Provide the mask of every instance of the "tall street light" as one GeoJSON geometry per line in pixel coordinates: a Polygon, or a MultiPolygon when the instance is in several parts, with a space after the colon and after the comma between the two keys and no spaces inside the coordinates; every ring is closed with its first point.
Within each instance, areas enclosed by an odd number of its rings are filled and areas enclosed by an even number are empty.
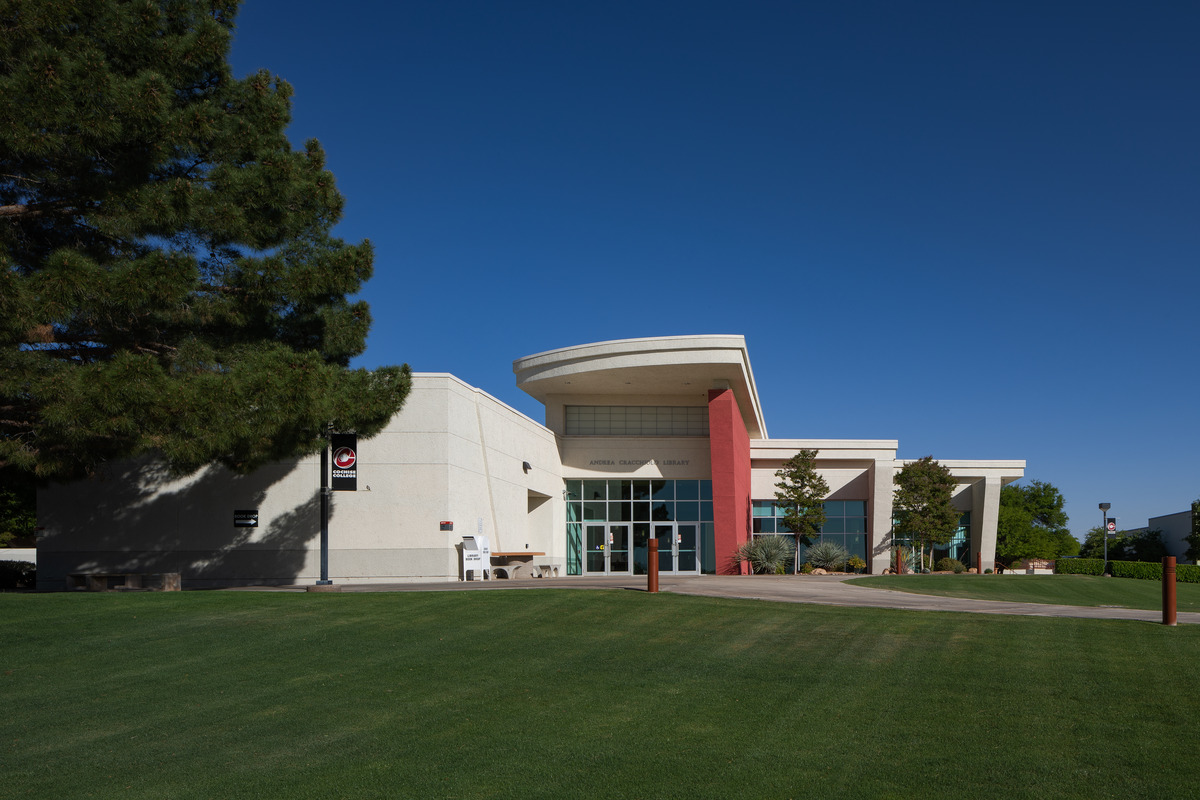
{"type": "Polygon", "coordinates": [[[1108,529],[1108,523],[1107,512],[1111,507],[1111,503],[1099,503],[1099,508],[1102,512],[1102,524],[1101,528],[1104,544],[1104,564],[1102,568],[1103,574],[1107,574],[1107,551],[1108,529]]]}

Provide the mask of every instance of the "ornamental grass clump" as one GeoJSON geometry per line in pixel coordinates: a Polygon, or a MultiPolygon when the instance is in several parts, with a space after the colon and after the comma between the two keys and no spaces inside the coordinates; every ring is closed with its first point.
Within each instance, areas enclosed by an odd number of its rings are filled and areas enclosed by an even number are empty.
{"type": "Polygon", "coordinates": [[[959,574],[965,572],[966,568],[964,564],[957,559],[946,557],[936,561],[935,570],[941,572],[952,572],[959,574]]]}
{"type": "Polygon", "coordinates": [[[755,574],[785,574],[793,558],[794,548],[791,537],[770,535],[768,536],[757,536],[740,546],[735,553],[735,561],[739,564],[747,561],[755,574]]]}
{"type": "Polygon", "coordinates": [[[849,556],[848,551],[842,546],[832,541],[823,541],[809,547],[807,551],[807,558],[809,563],[816,567],[832,571],[842,571],[849,556]]]}

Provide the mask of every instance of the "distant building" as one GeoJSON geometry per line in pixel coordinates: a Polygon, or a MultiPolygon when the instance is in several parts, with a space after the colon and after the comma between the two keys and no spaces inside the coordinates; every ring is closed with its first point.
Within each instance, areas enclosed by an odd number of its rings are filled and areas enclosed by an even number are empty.
{"type": "MultiPolygon", "coordinates": [[[[902,465],[895,440],[769,439],[743,336],[714,335],[633,339],[581,345],[531,355],[513,362],[517,385],[545,406],[544,424],[531,419],[450,374],[416,373],[408,402],[381,434],[358,444],[358,490],[333,493],[328,574],[336,582],[429,581],[459,579],[463,535],[487,535],[493,552],[516,554],[570,576],[638,574],[646,569],[648,541],[658,539],[664,573],[730,573],[734,551],[752,536],[780,533],[781,512],[774,505],[776,470],[800,449],[816,449],[818,468],[830,486],[822,538],[837,541],[879,573],[891,562],[894,477],[902,465]]],[[[39,494],[39,587],[59,588],[72,573],[181,572],[185,587],[307,583],[319,576],[319,458],[312,457],[270,465],[243,477],[213,466],[185,479],[170,479],[152,458],[116,465],[101,479],[46,488],[39,494]]],[[[959,482],[953,498],[962,526],[949,551],[969,565],[994,563],[1000,489],[1024,475],[1025,461],[942,460],[959,482]]]]}
{"type": "Polygon", "coordinates": [[[1187,511],[1150,518],[1147,527],[1152,530],[1161,530],[1163,542],[1168,556],[1173,556],[1179,561],[1185,561],[1189,546],[1186,540],[1192,529],[1192,511],[1187,511]]]}

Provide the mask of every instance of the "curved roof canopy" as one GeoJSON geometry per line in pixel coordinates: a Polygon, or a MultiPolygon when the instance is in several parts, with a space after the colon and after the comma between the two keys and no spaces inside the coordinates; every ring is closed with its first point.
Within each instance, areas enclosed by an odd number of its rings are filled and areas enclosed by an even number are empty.
{"type": "Polygon", "coordinates": [[[744,337],[736,335],[692,335],[619,340],[580,345],[543,352],[517,359],[513,365],[518,387],[544,404],[548,395],[677,395],[699,393],[706,395],[709,388],[732,388],[751,439],[767,438],[766,431],[744,337]]]}

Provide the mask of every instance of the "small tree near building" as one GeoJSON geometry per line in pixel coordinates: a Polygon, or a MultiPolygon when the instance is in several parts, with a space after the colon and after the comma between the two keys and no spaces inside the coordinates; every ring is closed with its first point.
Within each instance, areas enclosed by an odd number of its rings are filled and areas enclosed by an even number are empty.
{"type": "Polygon", "coordinates": [[[996,552],[1005,561],[1028,558],[1040,558],[1051,559],[1079,554],[1079,544],[1066,527],[1068,518],[1063,510],[1064,500],[1058,489],[1049,483],[1033,481],[1027,486],[1008,485],[1002,488],[1000,498],[996,552]]]}
{"type": "Polygon", "coordinates": [[[1188,545],[1188,549],[1185,554],[1185,558],[1200,563],[1200,499],[1198,499],[1191,504],[1191,532],[1186,538],[1188,545]]]}
{"type": "Polygon", "coordinates": [[[796,565],[799,559],[799,548],[801,544],[810,545],[818,535],[826,520],[823,502],[829,491],[828,484],[815,468],[816,449],[802,449],[797,454],[785,461],[782,468],[775,473],[780,480],[776,485],[776,500],[784,512],[783,521],[792,533],[795,541],[796,565]]]}
{"type": "Polygon", "coordinates": [[[924,568],[926,551],[931,559],[933,547],[948,545],[958,527],[960,513],[952,504],[953,491],[957,483],[946,466],[942,465],[929,455],[921,459],[905,464],[897,474],[894,494],[895,536],[920,547],[920,563],[924,568]]]}

